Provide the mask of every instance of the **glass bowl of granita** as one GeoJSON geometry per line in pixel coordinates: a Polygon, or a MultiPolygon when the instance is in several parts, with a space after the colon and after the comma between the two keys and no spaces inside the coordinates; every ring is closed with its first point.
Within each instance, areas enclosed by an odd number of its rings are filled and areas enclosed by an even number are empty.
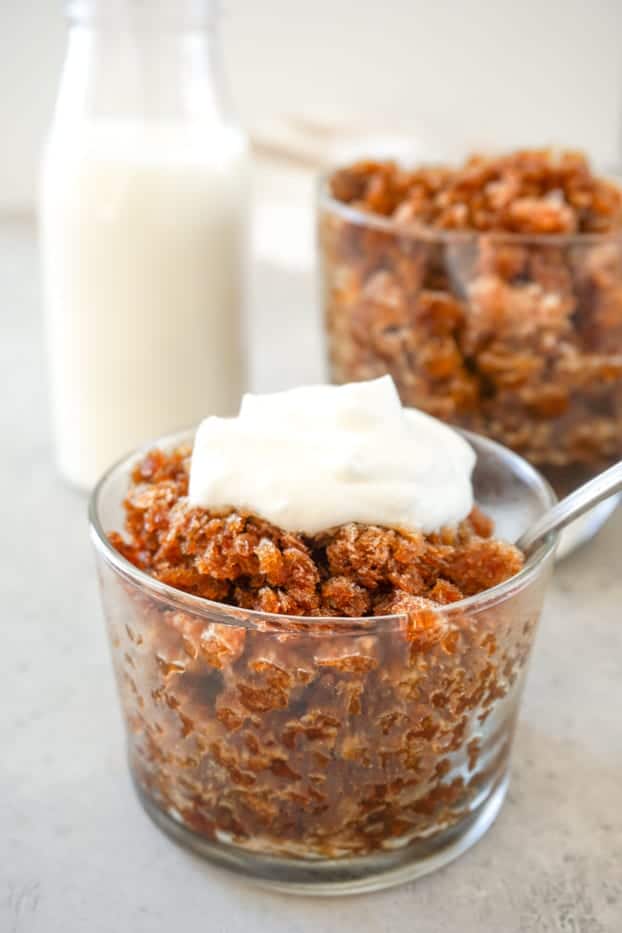
{"type": "MultiPolygon", "coordinates": [[[[330,375],[335,383],[371,379],[389,372],[405,406],[415,406],[451,424],[492,438],[522,455],[543,473],[560,497],[622,458],[622,185],[597,172],[582,152],[551,149],[526,149],[502,154],[474,154],[462,163],[406,166],[393,161],[362,160],[332,170],[320,182],[317,212],[323,316],[330,375]]],[[[614,499],[600,507],[599,516],[608,516],[616,504],[614,499]]],[[[593,526],[596,513],[586,521],[593,526]]]]}
{"type": "Polygon", "coordinates": [[[489,439],[464,432],[477,457],[472,479],[476,507],[459,525],[428,534],[350,523],[310,537],[285,531],[248,512],[191,509],[186,502],[193,431],[161,439],[118,463],[100,480],[91,500],[90,521],[104,610],[127,735],[129,767],[140,800],[153,820],[170,836],[207,859],[266,886],[289,892],[329,894],[369,891],[416,878],[452,860],[479,840],[498,814],[507,789],[513,736],[529,659],[554,558],[555,536],[526,558],[511,543],[556,500],[549,484],[523,458],[489,439]]]}

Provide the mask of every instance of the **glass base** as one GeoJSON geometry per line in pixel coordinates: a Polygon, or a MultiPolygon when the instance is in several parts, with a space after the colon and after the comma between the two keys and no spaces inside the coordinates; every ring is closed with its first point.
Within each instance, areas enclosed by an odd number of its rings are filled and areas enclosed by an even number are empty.
{"type": "Polygon", "coordinates": [[[370,892],[412,881],[448,864],[478,842],[490,827],[501,810],[510,778],[507,772],[484,803],[458,824],[428,839],[420,840],[396,850],[367,856],[336,860],[317,860],[283,859],[246,851],[241,848],[212,842],[189,830],[153,802],[136,781],[135,786],[141,803],[155,824],[175,841],[217,865],[228,869],[260,886],[288,894],[331,896],[370,892]]]}

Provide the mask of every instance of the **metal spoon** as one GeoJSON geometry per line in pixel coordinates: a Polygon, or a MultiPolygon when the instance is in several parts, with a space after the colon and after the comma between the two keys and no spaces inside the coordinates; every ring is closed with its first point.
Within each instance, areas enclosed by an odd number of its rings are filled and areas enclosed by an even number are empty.
{"type": "Polygon", "coordinates": [[[588,482],[560,501],[543,515],[517,540],[516,545],[527,555],[535,550],[552,531],[559,531],[602,501],[622,490],[622,460],[588,482]]]}

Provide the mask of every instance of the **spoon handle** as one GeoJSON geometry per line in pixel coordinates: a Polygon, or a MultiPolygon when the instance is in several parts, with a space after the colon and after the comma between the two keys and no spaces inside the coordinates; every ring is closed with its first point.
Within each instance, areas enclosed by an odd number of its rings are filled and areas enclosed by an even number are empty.
{"type": "Polygon", "coordinates": [[[516,545],[526,554],[532,551],[553,531],[559,531],[603,500],[622,490],[622,460],[616,464],[581,486],[554,506],[538,519],[517,541],[516,545]]]}

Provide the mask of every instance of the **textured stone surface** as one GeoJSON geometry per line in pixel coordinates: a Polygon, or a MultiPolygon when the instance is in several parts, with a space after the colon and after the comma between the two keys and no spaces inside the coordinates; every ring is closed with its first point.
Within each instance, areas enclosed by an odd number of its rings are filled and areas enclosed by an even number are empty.
{"type": "MultiPolygon", "coordinates": [[[[513,776],[507,803],[491,832],[464,857],[429,878],[382,894],[322,901],[266,894],[216,870],[178,848],[156,830],[136,802],[126,773],[122,732],[88,544],[85,499],[59,482],[51,463],[35,246],[32,229],[13,223],[0,228],[0,293],[3,302],[0,347],[1,478],[3,487],[0,584],[4,644],[0,696],[0,931],[6,933],[150,933],[168,930],[208,930],[212,933],[299,933],[349,930],[400,933],[618,933],[622,928],[622,586],[620,575],[622,512],[615,515],[598,539],[558,567],[536,646],[515,746],[513,776]]],[[[311,279],[262,266],[255,271],[253,384],[260,391],[323,377],[311,279]]]]}

